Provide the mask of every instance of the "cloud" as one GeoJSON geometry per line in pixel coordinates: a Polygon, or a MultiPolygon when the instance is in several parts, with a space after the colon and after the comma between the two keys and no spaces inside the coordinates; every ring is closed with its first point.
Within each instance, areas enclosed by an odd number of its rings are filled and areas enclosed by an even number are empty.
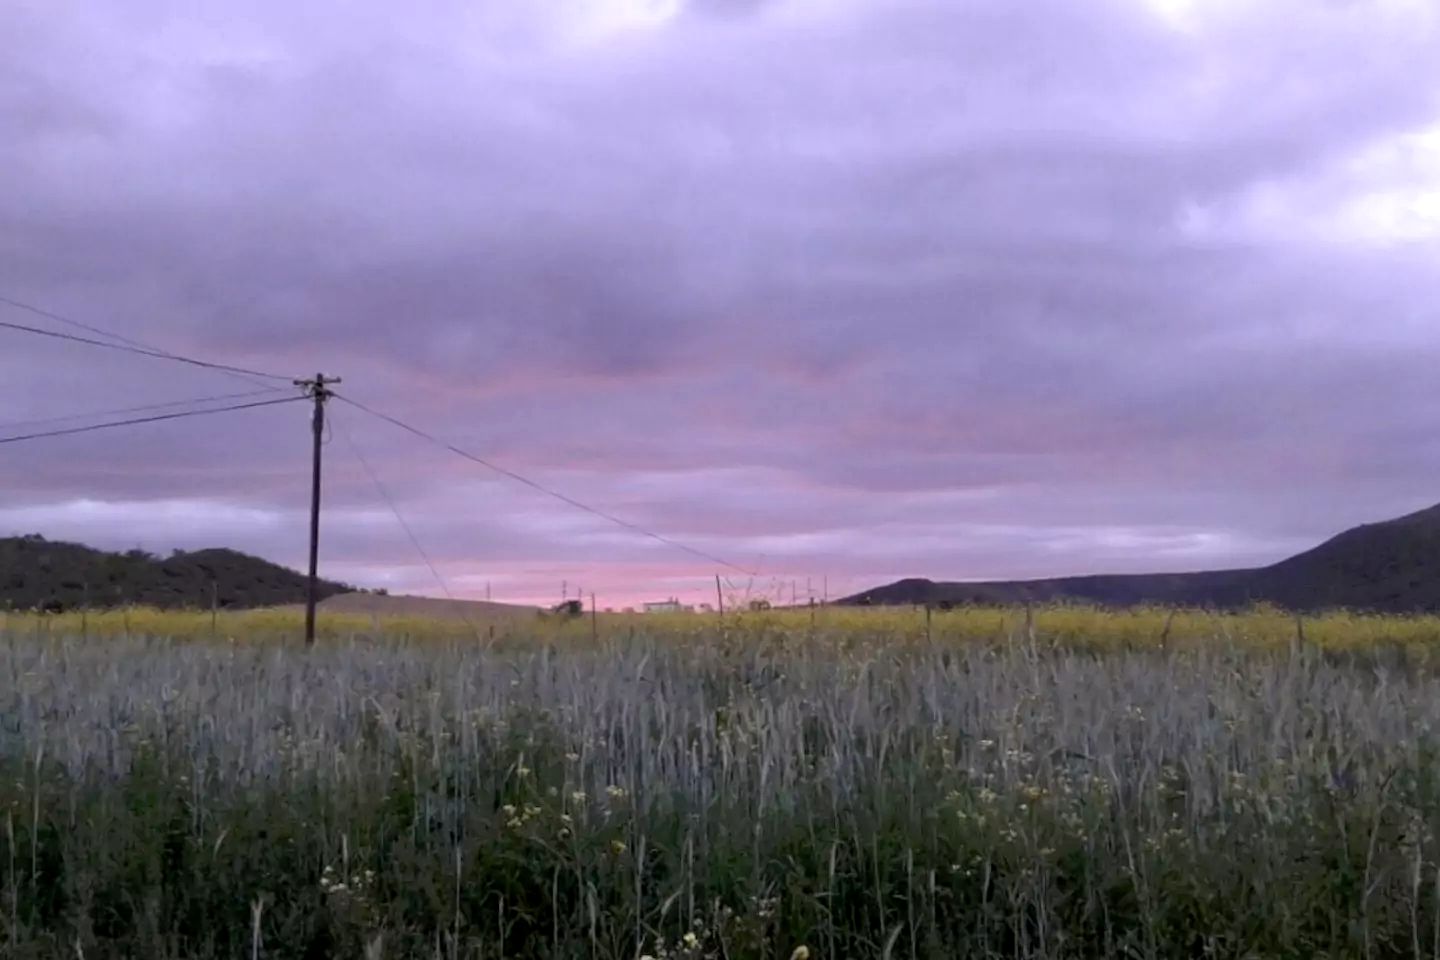
{"type": "MultiPolygon", "coordinates": [[[[1437,17],[1426,3],[974,2],[831,0],[590,0],[583,4],[440,3],[402,12],[383,5],[181,4],[147,0],[116,10],[12,3],[0,16],[0,149],[0,292],[173,349],[282,373],[342,372],[345,391],[566,492],[729,557],[771,556],[773,578],[832,570],[862,585],[891,575],[1000,576],[1263,562],[1351,522],[1397,513],[1433,499],[1436,246],[1437,17]]],[[[234,541],[276,558],[297,556],[292,511],[304,508],[307,416],[300,405],[0,449],[12,518],[98,542],[139,532],[180,545],[234,541]]],[[[597,521],[342,407],[337,408],[426,544],[471,591],[480,575],[518,596],[548,595],[557,570],[624,592],[630,577],[702,590],[712,569],[597,521]]],[[[4,334],[4,420],[247,389],[210,373],[4,334]]],[[[336,535],[327,559],[380,581],[426,587],[407,539],[373,524],[388,513],[341,441],[329,449],[336,535]]]]}

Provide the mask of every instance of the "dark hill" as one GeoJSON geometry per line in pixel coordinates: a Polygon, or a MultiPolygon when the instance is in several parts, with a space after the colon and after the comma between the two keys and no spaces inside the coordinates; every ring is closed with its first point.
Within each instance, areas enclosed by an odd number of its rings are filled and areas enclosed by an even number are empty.
{"type": "MultiPolygon", "coordinates": [[[[246,608],[305,602],[307,577],[282,566],[229,549],[208,549],[191,552],[177,552],[163,559],[139,550],[114,554],[78,544],[47,540],[37,534],[22,537],[0,538],[0,605],[16,609],[44,608],[52,610],[137,604],[163,608],[210,607],[213,593],[221,608],[246,608]]],[[[321,598],[355,589],[343,584],[321,580],[321,598]]]]}
{"type": "Polygon", "coordinates": [[[951,583],[909,578],[841,600],[843,604],[921,604],[942,605],[1077,601],[1109,606],[1127,606],[1150,603],[1231,608],[1263,601],[1300,612],[1336,608],[1392,613],[1440,611],[1440,505],[1398,518],[1352,528],[1310,550],[1268,567],[1191,573],[1083,576],[1042,580],[951,583]]]}

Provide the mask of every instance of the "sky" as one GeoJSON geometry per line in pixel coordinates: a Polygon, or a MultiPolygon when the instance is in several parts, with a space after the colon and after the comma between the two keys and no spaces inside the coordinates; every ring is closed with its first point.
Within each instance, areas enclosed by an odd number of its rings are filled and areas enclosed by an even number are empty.
{"type": "MultiPolygon", "coordinates": [[[[665,597],[708,600],[718,572],[731,594],[840,596],[904,576],[975,579],[1216,568],[1272,563],[1347,527],[1440,502],[1440,6],[1430,0],[477,0],[425,4],[8,0],[0,15],[0,295],[165,350],[285,376],[341,375],[339,392],[569,497],[696,549],[700,557],[584,512],[335,400],[327,438],[321,573],[372,588],[533,602],[593,591],[602,607],[665,597]]],[[[305,562],[310,432],[305,405],[291,404],[0,446],[0,531],[157,552],[225,545],[298,567],[305,562]]],[[[275,384],[0,328],[0,436],[37,429],[18,422],[244,392],[275,384]]],[[[0,303],[0,320],[77,333],[76,328],[0,303]]]]}

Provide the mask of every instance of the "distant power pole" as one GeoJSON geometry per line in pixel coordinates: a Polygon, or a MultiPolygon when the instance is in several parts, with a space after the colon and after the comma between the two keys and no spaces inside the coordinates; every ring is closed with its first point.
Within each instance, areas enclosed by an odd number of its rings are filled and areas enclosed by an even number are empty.
{"type": "Polygon", "coordinates": [[[341,383],[341,378],[327,378],[318,372],[313,380],[298,380],[294,383],[303,389],[304,395],[313,399],[314,409],[312,421],[313,437],[312,485],[311,498],[308,585],[305,630],[305,643],[314,644],[315,636],[316,607],[318,596],[318,562],[319,516],[321,497],[322,440],[324,428],[324,404],[334,394],[327,388],[332,384],[341,383]]]}

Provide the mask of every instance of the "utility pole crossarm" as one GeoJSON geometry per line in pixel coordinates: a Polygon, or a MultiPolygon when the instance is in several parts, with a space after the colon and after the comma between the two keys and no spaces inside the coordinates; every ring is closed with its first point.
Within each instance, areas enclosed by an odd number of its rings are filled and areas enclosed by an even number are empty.
{"type": "Polygon", "coordinates": [[[314,644],[315,636],[316,607],[318,598],[318,562],[319,518],[321,495],[322,440],[324,429],[324,403],[334,395],[328,386],[342,382],[340,377],[329,378],[318,372],[314,379],[294,381],[295,385],[302,389],[304,396],[314,401],[314,410],[312,422],[313,440],[312,482],[310,524],[308,584],[305,631],[306,645],[314,644]]]}

